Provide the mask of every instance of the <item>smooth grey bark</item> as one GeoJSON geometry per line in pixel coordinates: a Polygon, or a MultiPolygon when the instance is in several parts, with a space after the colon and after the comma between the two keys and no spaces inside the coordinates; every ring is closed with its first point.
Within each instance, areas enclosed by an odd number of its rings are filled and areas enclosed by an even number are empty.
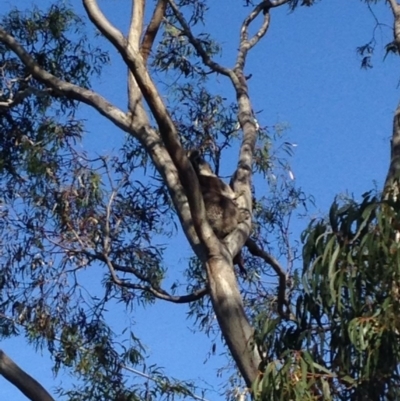
{"type": "Polygon", "coordinates": [[[45,390],[43,386],[39,383],[32,377],[23,370],[10,358],[0,349],[0,373],[5,379],[11,383],[21,391],[26,397],[32,401],[55,401],[53,397],[45,390]]]}

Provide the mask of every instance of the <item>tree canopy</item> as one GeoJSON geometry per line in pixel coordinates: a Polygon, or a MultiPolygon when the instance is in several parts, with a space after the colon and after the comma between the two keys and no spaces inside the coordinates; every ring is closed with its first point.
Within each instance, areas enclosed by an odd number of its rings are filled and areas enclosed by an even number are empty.
{"type": "MultiPolygon", "coordinates": [[[[213,337],[221,335],[232,362],[224,394],[228,399],[285,400],[386,400],[399,398],[398,284],[400,272],[399,218],[399,110],[394,112],[390,165],[384,188],[365,193],[360,201],[338,195],[325,217],[311,219],[298,246],[289,233],[292,217],[305,214],[312,198],[296,185],[289,162],[295,146],[285,138],[285,124],[262,124],[263,116],[254,109],[248,84],[252,73],[246,70],[247,58],[255,48],[263,45],[275,12],[283,8],[292,12],[316,2],[310,0],[240,1],[226,5],[242,16],[234,62],[230,66],[219,61],[224,48],[208,31],[207,11],[211,5],[205,1],[179,0],[133,1],[128,27],[114,25],[96,0],[82,0],[83,10],[75,3],[49,2],[49,8],[13,9],[0,20],[0,184],[2,189],[0,200],[0,333],[3,338],[23,335],[31,345],[49,350],[56,373],[67,368],[74,378],[73,388],[59,389],[59,399],[76,400],[208,399],[200,383],[173,379],[157,365],[147,366],[145,338],[139,338],[132,327],[125,327],[120,337],[109,322],[110,311],[119,310],[131,315],[139,308],[162,302],[187,305],[188,317],[197,329],[210,336],[210,353],[216,352],[213,337]],[[231,204],[243,217],[227,235],[219,236],[210,217],[204,180],[187,152],[195,150],[211,167],[213,176],[225,176],[229,168],[231,204]],[[89,108],[113,124],[116,130],[107,137],[120,133],[119,149],[105,149],[86,135],[81,108],[89,108]],[[126,93],[116,94],[117,102],[101,95],[101,83],[111,78],[103,70],[117,61],[123,65],[126,93]],[[167,262],[168,245],[178,236],[193,253],[179,270],[167,262]],[[268,184],[268,191],[258,191],[254,183],[259,176],[268,184]],[[232,95],[220,92],[218,84],[222,79],[232,95]],[[265,280],[273,274],[274,284],[265,280]]],[[[54,400],[52,396],[0,349],[0,373],[32,400],[54,400]]],[[[386,53],[400,53],[400,5],[394,0],[365,2],[370,11],[379,2],[392,13],[393,40],[384,45],[386,53]]],[[[377,17],[372,40],[358,48],[362,68],[372,68],[376,42],[375,31],[382,25],[377,17]]]]}

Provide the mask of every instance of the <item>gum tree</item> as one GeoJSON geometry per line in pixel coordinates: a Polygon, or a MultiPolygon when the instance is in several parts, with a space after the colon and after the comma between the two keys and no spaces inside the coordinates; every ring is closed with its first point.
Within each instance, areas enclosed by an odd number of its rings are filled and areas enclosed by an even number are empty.
{"type": "MultiPolygon", "coordinates": [[[[278,152],[281,126],[269,131],[260,126],[252,108],[245,65],[251,51],[267,33],[276,7],[312,6],[313,1],[244,1],[236,9],[245,14],[238,32],[237,52],[232,66],[217,63],[220,47],[202,27],[207,9],[206,2],[162,0],[152,3],[134,1],[126,34],[110,22],[95,0],[82,0],[87,17],[100,34],[103,45],[97,48],[95,36],[85,36],[82,20],[70,8],[58,3],[47,11],[13,12],[3,18],[0,29],[2,89],[0,98],[1,124],[0,162],[2,186],[1,322],[2,336],[11,336],[23,331],[31,342],[49,348],[57,369],[66,365],[81,379],[79,388],[63,392],[71,399],[107,399],[124,400],[177,395],[198,399],[193,383],[182,383],[165,376],[156,368],[145,373],[153,385],[128,381],[124,372],[145,364],[141,340],[131,334],[131,347],[118,344],[106,319],[106,309],[123,303],[126,307],[158,301],[188,304],[189,314],[203,330],[210,333],[214,314],[224,340],[247,389],[234,394],[239,382],[234,380],[226,395],[231,398],[248,393],[257,399],[336,400],[397,399],[399,383],[398,314],[399,249],[398,242],[398,160],[399,112],[395,111],[391,149],[391,162],[383,194],[370,192],[360,202],[339,198],[334,202],[327,218],[312,221],[303,234],[302,271],[292,269],[299,256],[287,235],[291,214],[308,199],[289,181],[278,177],[290,169],[278,152]],[[231,184],[240,207],[248,211],[248,218],[221,242],[207,222],[198,179],[186,155],[187,149],[199,148],[217,173],[232,147],[239,149],[231,184]],[[77,145],[83,136],[83,123],[76,117],[79,108],[88,106],[128,135],[118,154],[96,154],[77,145]],[[116,106],[95,91],[93,78],[109,60],[103,44],[109,43],[126,69],[127,96],[125,109],[116,106]],[[157,237],[167,238],[175,233],[175,226],[181,226],[194,255],[184,274],[169,288],[165,287],[166,265],[164,249],[157,244],[157,237]],[[101,271],[100,286],[93,295],[82,290],[81,271],[101,271]],[[230,103],[210,89],[213,83],[224,78],[235,94],[230,103]],[[262,174],[270,185],[268,198],[253,194],[252,176],[262,174]],[[261,277],[272,269],[277,278],[276,288],[266,288],[261,277]],[[241,250],[247,271],[238,271],[233,262],[241,250]],[[274,253],[266,239],[272,235],[277,237],[274,253]],[[287,271],[278,261],[286,259],[287,271]],[[172,85],[162,85],[167,76],[172,85]],[[183,279],[186,293],[180,294],[183,279]]],[[[0,373],[33,400],[51,398],[42,387],[1,352],[0,373]]],[[[394,39],[386,46],[389,52],[399,53],[399,6],[395,0],[384,3],[392,11],[394,39]]],[[[375,40],[358,49],[367,68],[375,40]]],[[[290,144],[283,142],[283,150],[290,152],[290,144]]],[[[369,8],[379,2],[367,1],[369,8]]]]}
{"type": "MultiPolygon", "coordinates": [[[[188,303],[191,315],[200,320],[206,330],[215,313],[224,340],[248,388],[258,376],[261,354],[254,340],[254,320],[260,311],[248,307],[264,297],[283,316],[287,315],[287,273],[267,250],[265,231],[275,230],[282,235],[282,252],[291,252],[284,234],[289,215],[304,195],[289,182],[283,182],[271,192],[282,207],[269,211],[266,199],[252,200],[252,172],[270,174],[275,156],[270,151],[270,136],[259,126],[252,109],[245,70],[248,54],[267,33],[273,9],[290,3],[286,0],[245,3],[243,22],[238,33],[239,44],[234,65],[225,67],[214,60],[220,49],[207,33],[197,33],[207,8],[205,2],[160,0],[153,4],[133,1],[128,31],[124,33],[105,16],[96,0],[84,0],[82,4],[91,23],[118,53],[118,59],[127,67],[127,108],[119,108],[91,87],[90,76],[98,73],[109,56],[84,35],[82,20],[69,8],[61,4],[53,5],[46,14],[37,9],[27,13],[13,11],[3,19],[0,30],[2,62],[1,122],[2,126],[1,165],[3,192],[2,261],[3,336],[12,335],[22,328],[33,342],[47,346],[54,358],[56,367],[71,366],[88,380],[82,393],[89,399],[106,395],[110,399],[137,396],[134,391],[127,392],[121,366],[141,362],[140,342],[125,352],[117,351],[110,330],[104,320],[104,310],[111,300],[122,301],[128,306],[135,302],[153,302],[158,299],[174,303],[188,303]],[[231,180],[239,207],[247,211],[247,219],[222,241],[216,237],[207,220],[197,177],[186,155],[188,148],[199,148],[218,173],[222,153],[236,143],[240,144],[237,166],[231,180]],[[74,144],[82,138],[83,126],[74,113],[80,105],[89,106],[129,136],[118,157],[83,152],[74,144]],[[195,255],[186,273],[188,294],[175,295],[176,284],[170,290],[163,288],[163,250],[155,245],[153,235],[171,235],[177,218],[195,255]],[[79,271],[101,264],[103,268],[103,296],[89,301],[80,293],[79,271]],[[242,278],[241,289],[232,261],[245,244],[252,255],[247,264],[253,274],[242,278]],[[234,90],[235,100],[229,104],[208,89],[211,81],[223,77],[234,90]],[[271,266],[279,276],[278,297],[269,297],[258,277],[271,266]],[[160,74],[176,78],[177,84],[170,88],[168,105],[160,88],[160,74]],[[133,178],[142,173],[153,167],[157,177],[133,178]],[[243,295],[251,289],[255,295],[244,304],[243,295]],[[251,239],[252,220],[260,220],[251,239]],[[272,229],[266,216],[275,219],[272,229]]],[[[191,394],[185,385],[159,386],[157,392],[191,394]]],[[[4,355],[2,373],[7,379],[9,359],[4,355]]]]}

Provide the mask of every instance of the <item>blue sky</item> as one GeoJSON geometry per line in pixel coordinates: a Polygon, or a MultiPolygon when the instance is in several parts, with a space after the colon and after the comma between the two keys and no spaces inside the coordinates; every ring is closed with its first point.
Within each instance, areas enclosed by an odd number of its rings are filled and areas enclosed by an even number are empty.
{"type": "MultiPolygon", "coordinates": [[[[376,50],[373,60],[374,68],[367,71],[360,69],[360,60],[355,49],[372,39],[375,19],[363,1],[357,0],[323,0],[311,8],[300,8],[291,14],[286,8],[273,10],[270,28],[266,36],[250,54],[246,72],[253,75],[249,83],[254,110],[264,110],[259,116],[260,124],[271,126],[279,122],[290,124],[287,139],[297,144],[296,153],[291,163],[297,183],[305,192],[314,196],[317,208],[314,213],[327,211],[335,195],[348,192],[359,198],[362,193],[374,187],[374,181],[381,189],[389,163],[389,139],[391,135],[393,112],[398,104],[399,59],[389,55],[384,62],[384,46],[393,38],[391,29],[385,26],[375,32],[376,50]]],[[[127,325],[134,324],[135,333],[145,341],[153,362],[165,367],[167,373],[182,379],[202,379],[211,384],[219,384],[215,370],[226,362],[224,358],[213,357],[204,365],[210,342],[205,336],[191,333],[192,323],[185,319],[187,308],[183,305],[172,305],[160,302],[144,310],[138,309],[131,316],[121,310],[115,317],[115,325],[121,329],[127,325]]],[[[238,42],[238,32],[243,16],[241,2],[237,0],[234,9],[231,1],[213,2],[207,28],[224,47],[221,62],[232,64],[238,42]]],[[[1,346],[12,358],[50,390],[54,384],[68,379],[59,376],[54,380],[46,353],[42,356],[33,352],[22,339],[4,342],[1,346]]],[[[82,116],[87,119],[87,144],[96,142],[99,151],[118,147],[124,137],[123,133],[92,111],[83,108],[82,116]]],[[[95,88],[109,99],[124,108],[126,69],[113,57],[112,63],[95,88]]],[[[104,1],[99,2],[107,16],[122,29],[127,26],[129,0],[104,1]]],[[[21,401],[26,399],[8,383],[0,378],[0,399],[21,401]]],[[[190,253],[188,248],[182,253],[170,252],[169,265],[183,271],[190,253]]],[[[382,1],[373,9],[382,22],[392,24],[389,11],[382,1]]],[[[219,84],[222,93],[234,100],[233,93],[224,79],[220,77],[219,84]]],[[[52,4],[49,0],[19,2],[20,7],[52,4]]],[[[267,191],[267,183],[261,180],[257,183],[256,194],[261,195],[267,191]]],[[[292,227],[295,237],[307,223],[303,221],[292,227]]],[[[224,398],[215,393],[208,393],[208,400],[218,400],[224,398]]],[[[82,12],[80,1],[74,0],[70,2],[82,12]]],[[[2,0],[6,10],[12,3],[2,0]]],[[[178,245],[182,240],[179,236],[175,241],[178,245]]],[[[217,354],[225,351],[219,346],[217,354]]]]}

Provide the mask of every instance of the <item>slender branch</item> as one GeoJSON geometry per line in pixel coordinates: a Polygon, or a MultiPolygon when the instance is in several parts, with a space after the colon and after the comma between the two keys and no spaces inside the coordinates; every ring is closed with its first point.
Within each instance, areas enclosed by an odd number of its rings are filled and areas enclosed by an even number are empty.
{"type": "Polygon", "coordinates": [[[83,0],[83,4],[86,11],[90,19],[93,23],[108,40],[119,50],[125,46],[126,40],[120,30],[111,24],[101,11],[98,5],[96,0],[83,0]]]}
{"type": "Polygon", "coordinates": [[[168,1],[169,0],[158,0],[157,4],[155,8],[150,22],[143,37],[140,50],[145,64],[147,62],[152,47],[165,13],[168,1]]]}
{"type": "Polygon", "coordinates": [[[133,0],[132,3],[132,8],[131,21],[128,34],[128,42],[135,50],[139,50],[140,40],[142,32],[143,26],[144,11],[145,1],[143,0],[133,0]]]}
{"type": "Polygon", "coordinates": [[[62,80],[42,69],[24,48],[10,35],[6,31],[0,27],[0,42],[4,43],[9,48],[16,54],[28,69],[34,78],[41,82],[48,87],[54,90],[55,93],[84,103],[90,105],[115,124],[126,132],[130,132],[128,122],[124,113],[101,96],[95,92],[62,80]]]}
{"type": "MultiPolygon", "coordinates": [[[[155,296],[156,298],[173,303],[178,304],[190,303],[198,300],[202,298],[209,293],[207,288],[203,288],[199,290],[192,292],[194,293],[178,296],[172,295],[166,292],[158,290],[153,287],[138,285],[132,284],[129,288],[148,292],[155,296]]],[[[124,284],[121,285],[124,286],[124,284]]]]}
{"type": "MultiPolygon", "coordinates": [[[[138,51],[139,47],[140,39],[143,27],[144,9],[144,0],[138,1],[132,1],[132,10],[131,21],[128,33],[128,38],[127,40],[130,45],[138,51]]],[[[131,71],[128,71],[128,109],[132,115],[132,119],[137,119],[137,116],[140,111],[143,111],[142,98],[139,88],[133,75],[131,71]]],[[[146,114],[142,112],[141,114],[146,114]]]]}
{"type": "Polygon", "coordinates": [[[165,290],[159,287],[154,287],[152,284],[151,279],[132,266],[124,266],[111,261],[106,252],[100,253],[93,253],[85,249],[84,245],[79,236],[74,230],[73,232],[82,248],[79,250],[69,248],[58,243],[46,236],[47,240],[53,244],[62,248],[63,250],[71,255],[78,253],[83,254],[91,261],[96,260],[105,263],[109,269],[114,283],[120,286],[128,288],[146,291],[152,293],[156,298],[168,301],[174,303],[188,303],[200,299],[208,293],[208,288],[204,288],[197,290],[192,293],[178,296],[172,295],[165,290]],[[117,276],[116,271],[133,275],[140,280],[148,284],[149,285],[135,284],[122,280],[117,276]]]}
{"type": "Polygon", "coordinates": [[[167,292],[159,288],[155,288],[154,286],[142,286],[144,285],[129,283],[131,282],[121,280],[117,275],[114,267],[107,254],[103,253],[102,255],[105,260],[110,272],[113,282],[118,285],[118,286],[136,290],[141,290],[149,292],[157,298],[174,303],[187,303],[195,301],[200,299],[208,293],[208,289],[204,288],[196,291],[194,293],[182,296],[177,296],[171,295],[167,292]]]}
{"type": "Polygon", "coordinates": [[[43,386],[32,377],[23,370],[10,358],[0,349],[0,374],[7,380],[20,390],[24,395],[32,401],[54,401],[54,398],[45,390],[43,386]]]}
{"type": "Polygon", "coordinates": [[[179,10],[176,4],[173,0],[167,0],[173,10],[174,14],[181,25],[183,30],[183,34],[185,35],[196,50],[198,54],[201,58],[204,64],[209,67],[212,71],[217,72],[224,75],[229,77],[232,79],[237,79],[234,75],[232,70],[222,66],[211,59],[203,47],[200,40],[194,37],[188,24],[185,19],[183,15],[179,10]]]}
{"type": "Polygon", "coordinates": [[[257,5],[254,9],[246,18],[243,22],[240,32],[240,40],[239,49],[235,66],[235,70],[243,70],[245,63],[246,58],[249,50],[256,45],[261,38],[265,35],[269,26],[270,18],[269,12],[269,8],[276,6],[272,5],[270,1],[263,1],[257,5]],[[248,29],[250,25],[254,20],[262,11],[264,13],[264,17],[263,22],[261,26],[254,36],[249,40],[248,37],[248,29]]]}
{"type": "Polygon", "coordinates": [[[52,89],[39,90],[39,89],[32,87],[28,87],[18,91],[12,97],[4,101],[0,101],[0,109],[11,109],[11,108],[16,106],[21,103],[28,97],[32,95],[36,95],[38,97],[47,96],[45,95],[50,95],[52,91],[52,89]]]}
{"type": "Polygon", "coordinates": [[[278,291],[278,311],[282,316],[287,317],[287,313],[283,312],[283,306],[288,304],[286,297],[287,276],[283,268],[277,260],[270,254],[264,250],[259,247],[252,239],[248,238],[245,244],[251,254],[254,256],[260,257],[262,259],[271,266],[278,276],[279,280],[278,291]]]}

